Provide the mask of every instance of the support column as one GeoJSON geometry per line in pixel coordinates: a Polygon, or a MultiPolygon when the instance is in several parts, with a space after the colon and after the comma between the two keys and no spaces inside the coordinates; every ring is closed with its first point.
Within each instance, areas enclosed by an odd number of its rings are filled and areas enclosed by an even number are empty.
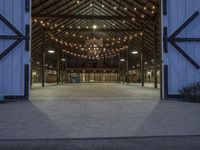
{"type": "Polygon", "coordinates": [[[144,48],[144,37],[143,39],[144,35],[144,29],[143,31],[142,37],[142,41],[141,45],[142,43],[141,49],[142,47],[141,52],[141,66],[140,64],[141,68],[141,86],[144,87],[144,52],[143,54],[144,48]]]}
{"type": "Polygon", "coordinates": [[[58,45],[57,56],[57,84],[59,84],[60,80],[60,49],[58,45]]]}
{"type": "Polygon", "coordinates": [[[119,54],[119,66],[118,70],[119,68],[118,75],[118,82],[121,83],[121,67],[120,56],[120,52],[119,54]]]}
{"type": "Polygon", "coordinates": [[[32,72],[32,66],[31,64],[30,72],[31,76],[29,77],[31,78],[30,80],[31,84],[30,82],[30,88],[32,88],[32,79],[33,81],[32,72]]]}
{"type": "MultiPolygon", "coordinates": [[[[61,63],[62,68],[61,81],[62,79],[61,83],[64,84],[64,65],[66,61],[62,61],[62,65],[61,63]]],[[[63,54],[64,54],[63,49],[62,51],[62,46],[61,48],[62,60],[63,58],[66,59],[63,54]]]]}
{"type": "Polygon", "coordinates": [[[127,53],[126,66],[126,74],[127,80],[127,84],[129,84],[129,48],[127,46],[127,53]]]}
{"type": "Polygon", "coordinates": [[[157,88],[157,23],[155,20],[154,31],[154,88],[157,88]]]}
{"type": "Polygon", "coordinates": [[[43,51],[42,56],[42,61],[41,66],[42,64],[41,68],[42,66],[41,70],[42,74],[42,87],[46,86],[45,85],[45,31],[43,30],[42,44],[42,49],[43,47],[42,53],[43,51]]]}

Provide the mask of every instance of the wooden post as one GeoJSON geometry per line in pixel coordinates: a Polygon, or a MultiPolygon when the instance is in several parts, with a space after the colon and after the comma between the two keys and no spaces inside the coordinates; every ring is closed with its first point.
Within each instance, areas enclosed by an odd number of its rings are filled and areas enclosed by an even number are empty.
{"type": "Polygon", "coordinates": [[[30,78],[31,78],[30,80],[31,84],[30,82],[30,88],[32,88],[32,79],[33,81],[32,72],[32,65],[30,69],[30,75],[31,73],[30,78]]]}
{"type": "Polygon", "coordinates": [[[41,70],[42,74],[42,87],[46,86],[45,85],[45,32],[43,29],[42,43],[42,49],[43,47],[42,53],[43,51],[42,56],[42,62],[41,64],[42,66],[41,65],[42,69],[41,67],[42,72],[41,70]]]}
{"type": "Polygon", "coordinates": [[[118,78],[118,82],[121,83],[121,67],[120,56],[120,52],[119,54],[119,65],[118,78]]]}
{"type": "Polygon", "coordinates": [[[57,57],[57,84],[59,84],[60,80],[60,49],[58,44],[57,57]]]}
{"type": "MultiPolygon", "coordinates": [[[[62,81],[62,84],[64,84],[64,65],[66,61],[62,61],[62,65],[61,63],[62,67],[62,73],[61,77],[62,81]]],[[[62,58],[64,58],[65,60],[65,58],[63,54],[64,52],[62,50],[62,46],[61,48],[62,58]]]]}
{"type": "Polygon", "coordinates": [[[144,31],[143,29],[142,40],[141,45],[142,43],[141,49],[142,47],[141,52],[141,86],[144,87],[144,52],[143,54],[144,48],[144,31]]]}
{"type": "Polygon", "coordinates": [[[127,80],[127,84],[129,84],[129,59],[128,61],[129,57],[129,49],[127,47],[127,54],[126,67],[126,74],[127,80]]]}
{"type": "Polygon", "coordinates": [[[154,88],[157,88],[157,23],[155,20],[154,31],[154,88]]]}

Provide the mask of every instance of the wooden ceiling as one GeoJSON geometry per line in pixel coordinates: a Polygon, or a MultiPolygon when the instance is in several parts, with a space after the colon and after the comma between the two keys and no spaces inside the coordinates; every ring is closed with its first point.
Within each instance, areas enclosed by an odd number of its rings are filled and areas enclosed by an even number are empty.
{"type": "MultiPolygon", "coordinates": [[[[84,45],[86,39],[94,36],[103,40],[107,47],[106,49],[115,49],[124,48],[120,53],[121,57],[127,53],[124,47],[128,46],[129,56],[129,66],[140,64],[140,52],[143,52],[145,61],[149,64],[153,63],[155,56],[158,61],[160,58],[160,18],[159,20],[160,12],[159,4],[158,0],[78,0],[32,0],[32,59],[33,63],[40,62],[43,57],[43,50],[47,52],[50,48],[56,51],[65,49],[68,53],[62,53],[62,57],[69,59],[72,57],[70,53],[76,54],[73,58],[81,62],[89,58],[76,57],[82,55],[83,53],[80,49],[80,45],[84,45]],[[132,51],[139,51],[138,55],[132,55],[132,51]],[[94,25],[98,26],[96,30],[92,29],[94,25]],[[71,43],[73,47],[69,46],[71,43]]],[[[46,55],[46,63],[55,66],[57,57],[53,56],[46,55]]],[[[106,61],[113,59],[117,62],[118,58],[107,58],[106,61]]],[[[108,52],[108,54],[113,55],[117,53],[108,52]]]]}

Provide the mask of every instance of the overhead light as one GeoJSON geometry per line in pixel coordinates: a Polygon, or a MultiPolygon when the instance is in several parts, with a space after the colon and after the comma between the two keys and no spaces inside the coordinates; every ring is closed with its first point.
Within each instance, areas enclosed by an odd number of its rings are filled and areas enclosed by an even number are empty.
{"type": "Polygon", "coordinates": [[[104,5],[102,5],[102,8],[104,8],[104,5]]]}
{"type": "Polygon", "coordinates": [[[123,58],[119,60],[122,62],[124,62],[126,60],[123,58]]]}
{"type": "Polygon", "coordinates": [[[93,25],[93,29],[96,29],[98,27],[95,25],[93,25]]]}
{"type": "Polygon", "coordinates": [[[64,58],[60,60],[63,61],[63,62],[67,60],[64,58]]]}
{"type": "Polygon", "coordinates": [[[53,50],[49,50],[48,53],[53,54],[56,52],[53,50]]]}
{"type": "Polygon", "coordinates": [[[133,51],[132,54],[138,54],[138,51],[133,51]]]}
{"type": "Polygon", "coordinates": [[[78,4],[81,2],[78,0],[77,3],[78,4]]]}

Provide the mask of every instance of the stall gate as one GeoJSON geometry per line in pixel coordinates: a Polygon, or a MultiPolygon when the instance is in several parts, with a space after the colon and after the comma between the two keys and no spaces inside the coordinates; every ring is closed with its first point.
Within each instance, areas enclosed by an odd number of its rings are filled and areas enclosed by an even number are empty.
{"type": "Polygon", "coordinates": [[[162,54],[163,60],[163,98],[169,98],[180,97],[179,92],[180,89],[192,83],[200,81],[200,0],[162,0],[163,6],[162,4],[163,22],[163,56],[162,54]]]}
{"type": "Polygon", "coordinates": [[[0,0],[0,101],[4,100],[19,99],[29,99],[29,76],[30,70],[29,72],[30,44],[30,36],[29,38],[30,32],[30,0],[0,0]]]}

